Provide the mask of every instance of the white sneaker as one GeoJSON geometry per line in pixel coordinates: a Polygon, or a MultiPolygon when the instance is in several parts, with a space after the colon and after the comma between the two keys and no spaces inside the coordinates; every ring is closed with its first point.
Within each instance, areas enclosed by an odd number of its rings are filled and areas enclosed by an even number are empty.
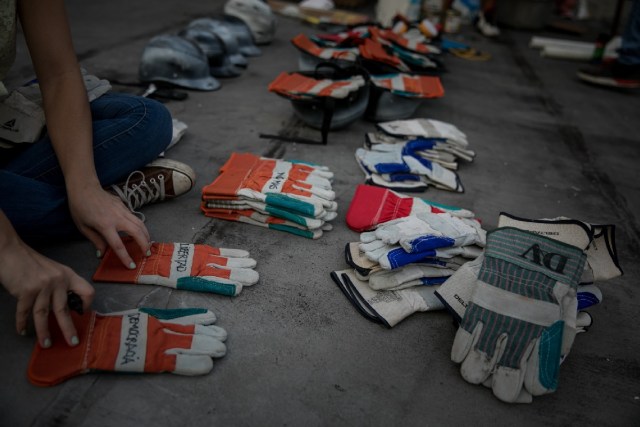
{"type": "Polygon", "coordinates": [[[498,27],[488,22],[482,12],[479,12],[477,21],[476,26],[483,35],[487,37],[496,37],[500,35],[500,31],[498,27]]]}

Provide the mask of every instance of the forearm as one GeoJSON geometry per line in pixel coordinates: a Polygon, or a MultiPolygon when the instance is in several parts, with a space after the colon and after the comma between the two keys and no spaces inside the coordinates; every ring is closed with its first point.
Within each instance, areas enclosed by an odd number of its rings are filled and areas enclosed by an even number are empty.
{"type": "MultiPolygon", "coordinates": [[[[7,251],[10,251],[12,247],[13,247],[21,241],[12,225],[1,209],[0,211],[0,263],[4,264],[3,260],[4,258],[3,254],[7,251]]],[[[0,268],[0,283],[2,283],[2,272],[5,268],[0,268]]]]}
{"type": "Polygon", "coordinates": [[[45,2],[37,0],[19,0],[18,9],[21,22],[42,93],[48,133],[62,169],[69,192],[92,186],[99,186],[93,159],[91,114],[85,89],[73,46],[63,0],[49,0],[45,2]]]}

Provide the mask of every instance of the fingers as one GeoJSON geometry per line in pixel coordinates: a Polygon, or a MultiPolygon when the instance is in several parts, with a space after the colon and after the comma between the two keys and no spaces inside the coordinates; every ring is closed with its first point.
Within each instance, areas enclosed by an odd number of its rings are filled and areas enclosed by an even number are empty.
{"type": "MultiPolygon", "coordinates": [[[[51,302],[54,316],[64,336],[66,341],[69,346],[74,346],[78,345],[79,341],[76,330],[72,320],[67,302],[67,293],[60,289],[56,289],[53,293],[51,302]]],[[[37,313],[34,310],[34,319],[37,313]]]]}
{"type": "Polygon", "coordinates": [[[23,298],[18,299],[16,310],[16,329],[19,335],[26,335],[28,320],[31,314],[31,309],[33,306],[33,299],[23,298]]]}
{"type": "Polygon", "coordinates": [[[110,233],[104,236],[106,238],[107,242],[111,249],[125,266],[130,269],[135,269],[136,265],[134,261],[128,252],[119,234],[113,229],[110,233]]]}
{"type": "Polygon", "coordinates": [[[51,292],[49,289],[43,289],[36,297],[33,307],[33,317],[34,325],[38,341],[43,348],[47,348],[51,347],[52,343],[48,324],[50,304],[51,292]]]}
{"type": "Polygon", "coordinates": [[[77,276],[75,280],[72,280],[68,290],[72,291],[80,297],[83,303],[83,308],[86,312],[90,309],[95,293],[95,289],[88,282],[81,278],[82,277],[77,276]]]}
{"type": "Polygon", "coordinates": [[[135,261],[131,257],[121,239],[120,233],[125,233],[134,239],[141,250],[143,254],[149,255],[151,245],[149,232],[142,221],[128,211],[126,211],[126,216],[115,226],[115,230],[105,230],[103,235],[109,245],[126,267],[133,269],[136,267],[135,261]]]}
{"type": "Polygon", "coordinates": [[[96,257],[101,258],[105,254],[107,247],[107,242],[103,239],[101,235],[93,230],[88,228],[84,228],[83,233],[94,245],[96,249],[96,257]]]}

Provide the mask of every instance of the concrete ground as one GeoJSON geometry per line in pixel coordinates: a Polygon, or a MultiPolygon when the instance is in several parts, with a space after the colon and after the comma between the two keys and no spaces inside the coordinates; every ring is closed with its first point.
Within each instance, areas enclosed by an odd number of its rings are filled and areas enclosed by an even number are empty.
{"type": "MultiPolygon", "coordinates": [[[[352,156],[374,124],[362,120],[330,135],[328,146],[301,145],[259,139],[258,133],[294,132],[311,137],[319,136],[294,119],[288,102],[265,89],[278,72],[296,70],[297,53],[288,41],[301,31],[311,35],[316,29],[279,16],[277,37],[238,79],[225,80],[219,92],[189,92],[189,99],[166,104],[175,117],[189,124],[188,134],[167,156],[190,164],[198,174],[197,188],[179,199],[144,208],[148,227],[155,241],[205,243],[215,246],[248,249],[257,261],[261,281],[234,298],[144,286],[96,283],[95,310],[114,311],[140,306],[209,308],[219,316],[218,324],[229,332],[227,356],[215,362],[214,370],[206,376],[86,374],[51,388],[34,387],[26,380],[26,369],[35,338],[18,336],[14,330],[15,301],[5,292],[0,300],[0,364],[2,368],[0,391],[0,426],[281,426],[555,425],[640,426],[640,327],[637,321],[640,304],[638,253],[640,249],[640,191],[637,174],[640,149],[640,100],[637,92],[607,90],[582,84],[574,75],[579,63],[541,58],[527,43],[534,33],[505,30],[499,41],[487,41],[466,27],[460,37],[493,56],[487,63],[445,57],[449,72],[441,77],[447,94],[441,99],[425,102],[416,115],[451,122],[466,133],[478,158],[458,170],[467,192],[458,195],[430,188],[423,197],[472,209],[489,229],[495,228],[500,211],[533,218],[563,215],[595,223],[617,224],[617,246],[625,275],[601,285],[605,301],[590,311],[596,321],[588,333],[579,335],[568,360],[562,365],[559,390],[528,405],[503,404],[487,389],[465,383],[449,355],[456,328],[446,312],[418,313],[389,330],[367,321],[356,312],[329,277],[330,271],[346,268],[342,247],[359,236],[347,228],[344,218],[356,185],[364,180],[352,156]],[[217,170],[233,151],[312,161],[329,166],[337,174],[334,184],[340,211],[333,229],[316,242],[284,233],[207,218],[199,210],[200,188],[217,177],[217,170]]],[[[124,1],[92,2],[68,0],[77,52],[84,67],[102,77],[136,80],[140,52],[150,37],[165,32],[176,32],[192,19],[220,13],[223,1],[124,1]]],[[[91,243],[82,241],[40,248],[45,254],[72,267],[89,281],[98,264],[91,243]]],[[[9,83],[30,74],[23,45],[9,83]]]]}

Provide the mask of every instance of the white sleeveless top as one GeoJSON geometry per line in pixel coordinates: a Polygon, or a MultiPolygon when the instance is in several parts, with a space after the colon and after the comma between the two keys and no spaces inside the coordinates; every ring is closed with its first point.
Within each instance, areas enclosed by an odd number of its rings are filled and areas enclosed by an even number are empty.
{"type": "Polygon", "coordinates": [[[16,23],[17,19],[16,6],[16,0],[1,0],[0,3],[0,96],[6,93],[6,90],[2,84],[2,80],[5,78],[6,74],[13,64],[16,53],[16,23]]]}

